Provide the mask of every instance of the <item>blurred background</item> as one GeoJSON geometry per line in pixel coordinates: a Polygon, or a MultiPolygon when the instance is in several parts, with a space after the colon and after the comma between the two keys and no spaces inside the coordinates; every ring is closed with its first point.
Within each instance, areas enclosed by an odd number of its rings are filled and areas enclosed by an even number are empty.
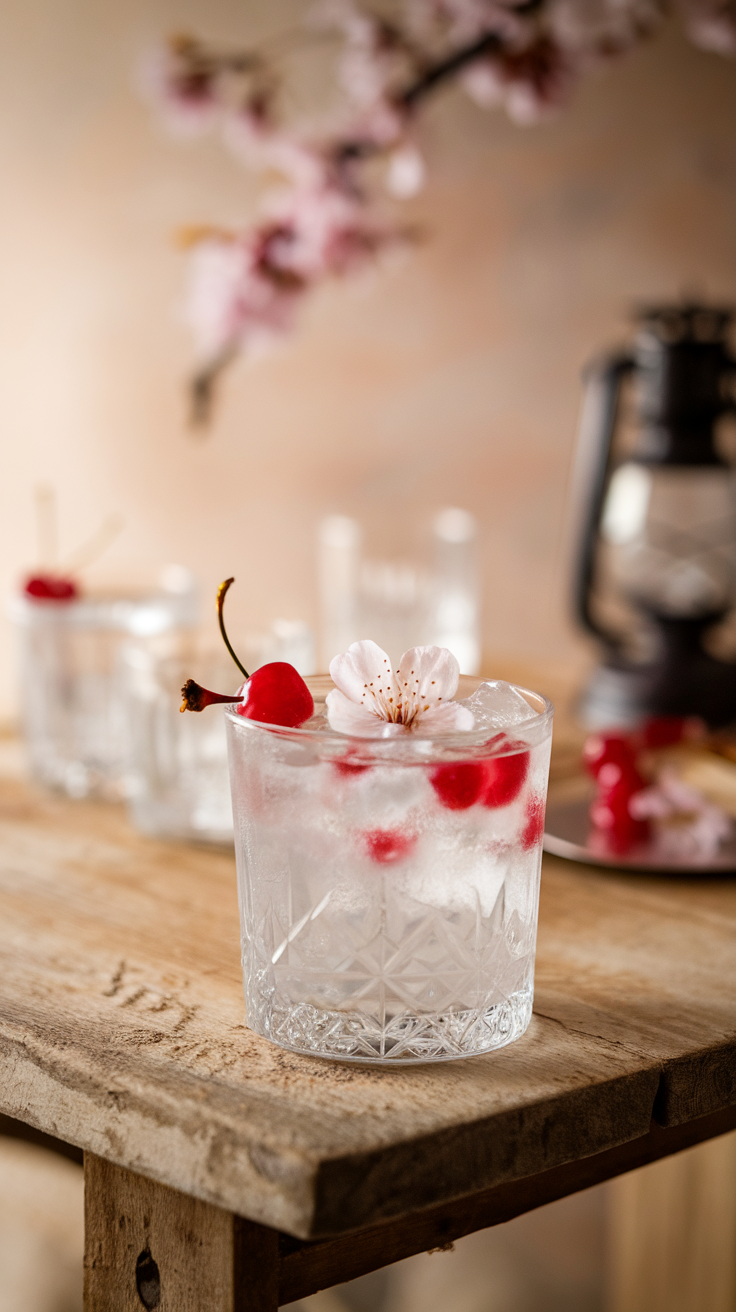
{"type": "MultiPolygon", "coordinates": [[[[266,359],[230,370],[208,435],[190,431],[184,389],[193,354],[183,314],[185,259],[174,234],[188,223],[238,224],[255,206],[258,183],[211,138],[181,142],[168,135],[135,88],[141,54],[164,33],[192,29],[217,45],[252,43],[300,20],[303,0],[104,0],[34,0],[22,6],[4,2],[0,62],[0,125],[4,179],[0,252],[3,470],[0,480],[0,595],[7,597],[36,562],[38,547],[34,502],[39,483],[56,491],[62,560],[109,515],[120,515],[125,528],[85,577],[90,587],[150,587],[172,562],[194,573],[207,600],[227,574],[240,581],[230,600],[233,628],[263,630],[282,616],[318,627],[318,531],[328,514],[355,517],[371,559],[414,558],[442,507],[461,506],[477,521],[482,595],[482,666],[485,674],[540,657],[577,681],[590,651],[569,617],[567,506],[583,366],[592,354],[628,337],[631,304],[691,295],[727,304],[736,300],[736,63],[693,49],[675,26],[579,86],[572,104],[551,122],[520,128],[500,113],[484,114],[452,87],[428,104],[420,131],[429,180],[405,212],[423,235],[416,248],[369,277],[323,288],[305,304],[299,329],[266,359]]],[[[625,1287],[612,1294],[606,1255],[618,1217],[633,1215],[615,1184],[461,1243],[455,1254],[416,1259],[347,1291],[316,1296],[313,1312],[368,1309],[569,1312],[634,1307],[625,1287]]],[[[80,1305],[81,1178],[76,1165],[6,1141],[0,1159],[1,1312],[74,1312],[80,1305]]],[[[3,613],[0,631],[0,720],[16,717],[11,625],[3,613]]],[[[320,101],[320,63],[299,87],[305,106],[320,101]]]]}
{"type": "MultiPolygon", "coordinates": [[[[626,338],[631,302],[675,298],[685,290],[726,303],[736,297],[736,64],[692,48],[674,27],[580,85],[570,106],[550,123],[520,128],[500,113],[483,113],[452,87],[425,106],[421,137],[429,165],[426,189],[404,209],[424,235],[417,248],[369,278],[322,288],[304,304],[300,328],[267,359],[230,370],[209,437],[189,432],[183,386],[193,351],[183,316],[185,258],[173,238],[182,225],[198,221],[237,225],[255,204],[257,183],[212,137],[183,142],[169,136],[134,86],[142,53],[164,33],[192,29],[218,45],[251,43],[300,19],[302,0],[232,4],[232,0],[34,4],[5,7],[0,120],[5,176],[1,255],[4,467],[0,488],[0,591],[6,596],[38,555],[33,492],[40,481],[57,490],[62,558],[112,513],[124,518],[124,531],[84,577],[90,586],[150,584],[171,561],[189,567],[202,582],[205,597],[230,572],[240,578],[229,603],[235,627],[262,627],[278,616],[317,622],[316,531],[321,516],[337,512],[360,518],[372,557],[410,556],[436,510],[454,504],[473,512],[480,526],[485,666],[509,654],[574,662],[586,656],[566,611],[565,509],[584,363],[594,352],[626,338]]],[[[9,625],[3,617],[0,715],[14,714],[9,625]]],[[[320,102],[319,63],[300,92],[305,106],[320,102]]]]}

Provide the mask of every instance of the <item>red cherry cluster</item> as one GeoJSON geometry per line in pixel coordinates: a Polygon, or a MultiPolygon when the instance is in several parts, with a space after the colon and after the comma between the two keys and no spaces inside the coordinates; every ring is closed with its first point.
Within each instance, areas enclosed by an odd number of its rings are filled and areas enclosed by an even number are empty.
{"type": "Polygon", "coordinates": [[[26,595],[38,600],[58,602],[67,602],[76,599],[79,594],[78,586],[72,579],[48,574],[39,574],[28,579],[23,587],[26,595]]]}
{"type": "Polygon", "coordinates": [[[510,741],[505,745],[509,755],[492,756],[485,759],[436,765],[430,773],[430,781],[442,805],[452,810],[464,810],[479,802],[484,806],[495,809],[509,805],[519,795],[528,774],[530,755],[525,743],[518,741],[510,741]]]}
{"type": "MultiPolygon", "coordinates": [[[[430,780],[440,802],[449,809],[457,810],[466,809],[477,803],[491,809],[506,807],[519,796],[529,773],[530,753],[526,744],[520,741],[509,741],[503,745],[510,754],[493,756],[477,761],[442,764],[434,767],[430,775],[430,780]]],[[[527,800],[525,820],[520,837],[522,850],[530,851],[541,841],[544,830],[545,805],[543,799],[533,795],[527,800]]],[[[498,735],[490,742],[495,746],[505,735],[498,735]]]]}
{"type": "Polygon", "coordinates": [[[690,722],[682,717],[655,717],[649,719],[635,732],[628,734],[617,732],[594,734],[588,737],[583,748],[583,763],[588,773],[596,780],[598,791],[590,809],[590,817],[594,827],[605,834],[613,850],[622,852],[649,838],[649,822],[632,817],[629,805],[632,796],[647,785],[639,769],[640,752],[675,745],[689,733],[690,722]]]}

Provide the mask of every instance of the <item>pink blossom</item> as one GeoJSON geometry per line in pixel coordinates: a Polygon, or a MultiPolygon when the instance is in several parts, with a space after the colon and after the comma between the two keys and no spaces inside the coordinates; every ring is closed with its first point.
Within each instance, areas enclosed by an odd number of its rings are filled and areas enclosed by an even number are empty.
{"type": "Polygon", "coordinates": [[[681,0],[679,7],[683,18],[687,35],[694,44],[704,50],[728,56],[736,54],[736,3],[732,0],[681,0]]]}
{"type": "Polygon", "coordinates": [[[423,42],[449,41],[458,46],[468,44],[491,32],[504,36],[518,36],[525,19],[515,13],[517,3],[504,3],[500,0],[409,0],[407,7],[407,20],[411,31],[423,42]]]}
{"type": "Polygon", "coordinates": [[[369,218],[369,213],[359,199],[348,195],[335,186],[324,185],[318,188],[293,189],[271,199],[267,210],[275,221],[273,237],[269,241],[268,258],[271,265],[306,281],[315,281],[329,275],[348,273],[362,263],[391,237],[390,230],[379,226],[369,218]]]}
{"type": "Polygon", "coordinates": [[[210,234],[197,243],[194,259],[188,313],[203,359],[215,358],[236,346],[259,351],[291,327],[298,302],[306,289],[326,277],[350,273],[370,259],[380,248],[401,239],[398,231],[373,219],[359,200],[325,183],[316,188],[291,188],[273,194],[267,207],[267,217],[255,230],[238,234],[210,234]]]}
{"type": "MultiPolygon", "coordinates": [[[[623,53],[652,33],[670,10],[670,0],[424,0],[401,0],[394,6],[367,7],[359,0],[323,0],[316,20],[343,38],[336,71],[346,104],[320,129],[282,123],[278,93],[282,79],[275,60],[284,43],[271,41],[254,50],[214,51],[188,35],[177,37],[148,60],[144,75],[145,90],[174,130],[192,135],[217,126],[236,155],[250,167],[279,172],[288,185],[268,194],[258,223],[249,231],[208,234],[196,243],[189,311],[204,362],[193,384],[203,412],[217,376],[239,346],[251,351],[290,328],[301,296],[327,277],[351,273],[404,235],[374,210],[365,162],[382,154],[387,161],[384,177],[389,190],[402,199],[415,194],[423,180],[423,162],[415,144],[415,115],[420,102],[437,87],[455,77],[481,106],[502,106],[517,123],[534,122],[565,103],[579,77],[603,61],[623,53]]],[[[726,55],[736,53],[736,0],[672,0],[693,42],[726,55]]]]}
{"type": "Polygon", "coordinates": [[[171,131],[179,135],[189,136],[200,135],[208,130],[218,121],[220,114],[215,82],[215,72],[210,62],[199,51],[198,45],[188,37],[177,38],[151,51],[143,63],[140,73],[141,90],[159,109],[164,121],[171,131]]]}
{"type": "Polygon", "coordinates": [[[524,124],[535,122],[560,106],[567,100],[576,75],[575,62],[561,47],[547,37],[541,37],[531,45],[517,51],[508,51],[474,61],[462,75],[463,85],[475,101],[485,108],[502,105],[514,121],[524,124]]]}
{"type": "Polygon", "coordinates": [[[553,40],[571,56],[577,58],[586,70],[603,60],[623,54],[652,33],[661,25],[666,12],[664,0],[547,0],[545,11],[546,28],[553,40]]]}
{"type": "Polygon", "coordinates": [[[401,199],[409,198],[417,194],[422,188],[425,178],[425,167],[423,157],[415,146],[408,141],[397,147],[389,156],[386,182],[387,190],[394,196],[401,199]]]}
{"type": "Polygon", "coordinates": [[[188,315],[202,359],[214,359],[234,347],[244,347],[257,353],[292,327],[297,300],[305,286],[296,279],[275,277],[263,263],[262,250],[268,239],[261,230],[232,236],[211,235],[197,244],[192,260],[188,315]]]}
{"type": "Polygon", "coordinates": [[[707,801],[699,791],[681,781],[672,769],[663,769],[655,785],[633,794],[629,802],[629,811],[635,819],[653,819],[656,823],[655,840],[663,855],[696,861],[707,861],[716,854],[720,845],[732,832],[732,821],[721,808],[707,801]]]}
{"type": "Polygon", "coordinates": [[[472,730],[474,718],[470,709],[453,700],[458,687],[459,667],[457,660],[448,649],[435,646],[415,647],[404,653],[396,670],[392,668],[388,654],[371,640],[362,640],[352,644],[346,652],[333,658],[330,664],[330,674],[336,688],[328,694],[326,702],[330,726],[340,732],[356,737],[386,738],[400,736],[412,731],[427,734],[472,730]]]}
{"type": "Polygon", "coordinates": [[[319,21],[342,34],[344,43],[338,64],[338,82],[352,103],[364,108],[394,99],[417,70],[416,54],[407,33],[401,25],[363,7],[354,0],[332,0],[317,11],[319,21]]]}

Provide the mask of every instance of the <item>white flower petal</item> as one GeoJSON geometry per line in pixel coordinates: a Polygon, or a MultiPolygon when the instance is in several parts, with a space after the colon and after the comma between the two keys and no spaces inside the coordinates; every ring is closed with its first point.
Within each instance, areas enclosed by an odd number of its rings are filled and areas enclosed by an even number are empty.
{"type": "Polygon", "coordinates": [[[407,732],[405,726],[391,723],[353,701],[338,689],[329,692],[326,703],[330,727],[338,732],[357,737],[374,738],[383,738],[394,737],[407,732]]]}
{"type": "Polygon", "coordinates": [[[337,688],[352,701],[369,706],[381,692],[388,703],[389,697],[395,700],[398,691],[389,656],[375,643],[369,640],[362,640],[352,644],[346,653],[334,657],[330,664],[329,672],[337,688]]]}
{"type": "Polygon", "coordinates": [[[428,711],[421,714],[415,722],[416,731],[423,735],[471,730],[474,725],[474,716],[470,710],[456,702],[449,701],[433,707],[428,711]]]}
{"type": "Polygon", "coordinates": [[[410,649],[402,656],[397,673],[402,697],[411,699],[422,714],[424,709],[452,699],[458,687],[459,675],[459,665],[455,657],[448,649],[435,646],[424,646],[410,649]]]}

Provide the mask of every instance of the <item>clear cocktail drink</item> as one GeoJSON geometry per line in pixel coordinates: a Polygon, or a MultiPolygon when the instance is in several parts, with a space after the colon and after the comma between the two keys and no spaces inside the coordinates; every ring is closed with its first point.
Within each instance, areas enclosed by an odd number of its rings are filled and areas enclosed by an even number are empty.
{"type": "Polygon", "coordinates": [[[464,677],[456,698],[469,698],[477,719],[473,730],[429,737],[414,733],[387,740],[352,739],[329,728],[323,702],[333,683],[324,678],[307,680],[315,699],[315,716],[298,730],[268,726],[226,711],[241,915],[244,986],[249,1027],[280,1045],[299,1052],[360,1061],[402,1063],[465,1057],[502,1046],[523,1034],[531,1018],[540,864],[553,708],[538,694],[464,677]]]}

